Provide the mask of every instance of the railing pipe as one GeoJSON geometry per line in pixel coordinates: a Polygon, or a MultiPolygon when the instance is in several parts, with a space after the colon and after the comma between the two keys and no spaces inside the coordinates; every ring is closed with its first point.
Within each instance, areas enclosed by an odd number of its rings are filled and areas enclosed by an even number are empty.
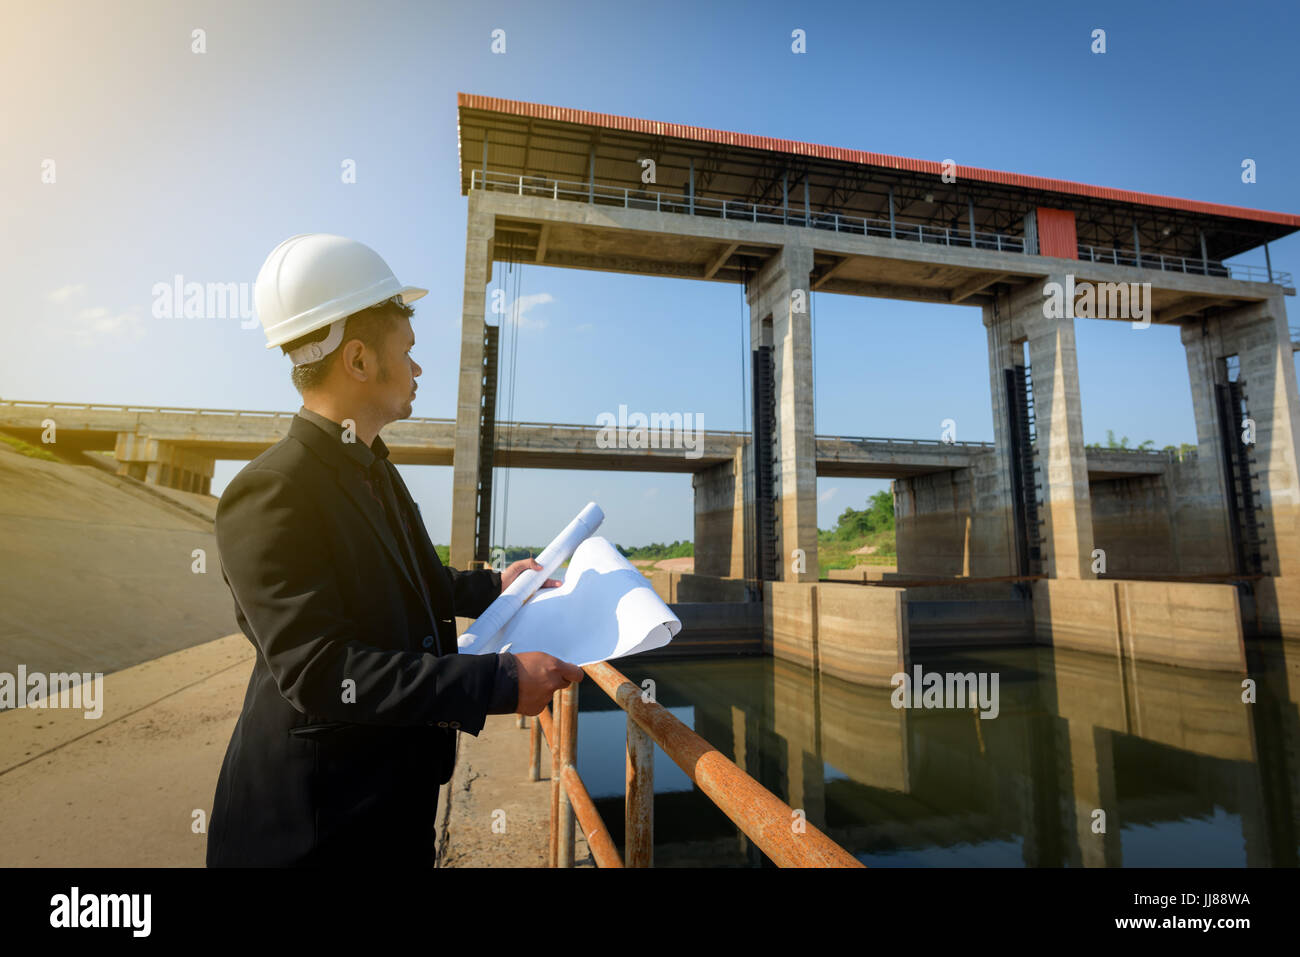
{"type": "Polygon", "coordinates": [[[642,701],[641,690],[607,662],[585,666],[584,671],[652,738],[704,793],[778,866],[816,866],[861,867],[860,862],[811,824],[801,821],[797,830],[794,810],[758,783],[658,703],[642,701]]]}
{"type": "Polygon", "coordinates": [[[575,816],[583,831],[588,847],[597,866],[601,868],[620,868],[624,866],[617,849],[575,767],[567,766],[562,771],[562,783],[571,800],[575,816]]]}

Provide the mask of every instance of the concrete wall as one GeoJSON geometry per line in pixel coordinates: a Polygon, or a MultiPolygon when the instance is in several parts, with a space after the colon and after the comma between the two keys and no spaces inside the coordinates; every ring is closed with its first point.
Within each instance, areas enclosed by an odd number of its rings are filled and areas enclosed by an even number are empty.
{"type": "Polygon", "coordinates": [[[817,625],[816,602],[816,585],[788,582],[764,582],[764,651],[777,658],[794,662],[816,671],[817,625]]]}
{"type": "Polygon", "coordinates": [[[745,581],[737,579],[725,579],[679,572],[672,572],[659,569],[649,569],[642,572],[651,583],[657,594],[665,603],[689,602],[746,602],[745,581]]]}
{"type": "Polygon", "coordinates": [[[905,591],[900,589],[829,583],[815,585],[816,628],[818,665],[821,673],[859,684],[888,685],[892,675],[904,670],[908,651],[907,611],[905,591]]]}
{"type": "Polygon", "coordinates": [[[1223,466],[1213,459],[1215,449],[1205,449],[1205,454],[1170,461],[1163,474],[1091,482],[1094,547],[1105,549],[1108,575],[1194,575],[1231,574],[1235,569],[1227,538],[1226,513],[1219,473],[1223,466]]]}
{"type": "Polygon", "coordinates": [[[1015,574],[1014,530],[1009,494],[1003,494],[1004,478],[996,472],[1005,458],[992,450],[973,457],[972,466],[894,481],[894,491],[898,571],[901,577],[995,577],[1015,574]]]}
{"type": "Polygon", "coordinates": [[[1136,660],[1192,668],[1246,673],[1246,664],[1241,619],[1236,588],[1230,585],[1114,580],[1043,580],[1034,583],[1034,616],[1040,643],[1136,660]]]}
{"type": "Polygon", "coordinates": [[[970,575],[972,517],[974,506],[971,469],[960,469],[894,481],[894,499],[897,552],[897,571],[900,576],[927,576],[946,577],[970,575]]]}
{"type": "Polygon", "coordinates": [[[834,581],[848,581],[852,582],[875,581],[883,581],[886,574],[897,574],[897,564],[892,565],[858,565],[848,569],[827,569],[826,577],[834,581]]]}
{"type": "Polygon", "coordinates": [[[1133,476],[1119,479],[1090,482],[1094,548],[1103,549],[1106,560],[1105,572],[1110,575],[1136,574],[1140,575],[1177,574],[1178,560],[1174,548],[1169,489],[1164,476],[1133,476]]]}
{"type": "Polygon", "coordinates": [[[746,545],[745,473],[748,463],[749,445],[744,445],[736,450],[732,461],[712,466],[692,475],[694,494],[694,541],[695,569],[698,574],[724,578],[743,578],[746,574],[745,564],[748,552],[746,545]]]}
{"type": "Polygon", "coordinates": [[[842,583],[803,583],[767,582],[764,590],[765,650],[777,658],[797,663],[820,673],[857,684],[888,686],[892,676],[905,668],[908,651],[907,608],[904,590],[842,583]]]}

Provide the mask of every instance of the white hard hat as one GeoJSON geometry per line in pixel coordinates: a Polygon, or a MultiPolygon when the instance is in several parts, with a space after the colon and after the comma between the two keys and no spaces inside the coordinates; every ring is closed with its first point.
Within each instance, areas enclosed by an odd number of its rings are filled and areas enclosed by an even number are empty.
{"type": "Polygon", "coordinates": [[[407,304],[427,294],[427,289],[401,285],[386,263],[370,246],[330,233],[296,234],[273,248],[258,274],[255,287],[255,307],[267,338],[267,349],[282,345],[328,325],[333,325],[327,338],[292,351],[290,355],[295,365],[316,361],[334,350],[341,342],[345,317],[398,296],[407,304]]]}

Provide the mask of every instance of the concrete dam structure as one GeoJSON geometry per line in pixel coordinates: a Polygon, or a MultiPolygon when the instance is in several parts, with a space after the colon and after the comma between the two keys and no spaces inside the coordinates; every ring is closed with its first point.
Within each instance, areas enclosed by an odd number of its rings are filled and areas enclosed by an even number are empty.
{"type": "Polygon", "coordinates": [[[765,644],[773,653],[858,682],[885,682],[921,643],[963,641],[962,634],[994,627],[1007,638],[1186,666],[1244,673],[1247,636],[1300,636],[1300,481],[1296,472],[1300,406],[1284,297],[1296,293],[1291,275],[1273,270],[1267,244],[1300,228],[1300,216],[468,94],[459,95],[460,186],[468,207],[461,357],[454,458],[452,564],[486,558],[495,449],[496,327],[487,323],[486,288],[496,261],[743,284],[749,308],[754,428],[729,461],[695,465],[695,576],[732,580],[718,589],[763,601],[765,644]],[[952,461],[877,463],[875,471],[841,472],[814,431],[809,295],[813,292],[979,306],[985,328],[995,439],[991,446],[943,452],[952,461]],[[1180,326],[1194,407],[1198,448],[1193,455],[1104,455],[1084,447],[1074,323],[1089,320],[1180,326]],[[893,477],[898,541],[896,585],[817,582],[816,477],[835,473],[893,477]],[[1226,262],[1263,246],[1264,267],[1226,262]]]}

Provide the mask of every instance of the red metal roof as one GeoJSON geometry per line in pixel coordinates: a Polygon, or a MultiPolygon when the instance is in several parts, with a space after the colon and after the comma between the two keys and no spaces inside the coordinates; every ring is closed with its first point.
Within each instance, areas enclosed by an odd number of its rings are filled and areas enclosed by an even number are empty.
{"type": "MultiPolygon", "coordinates": [[[[725,131],[463,93],[458,93],[458,105],[463,108],[674,138],[896,169],[939,176],[943,171],[942,163],[763,136],[725,131]]],[[[1109,201],[1138,204],[1300,228],[1300,215],[1288,214],[1103,187],[1043,177],[958,165],[955,170],[957,177],[1014,187],[1062,193],[1109,201]]]]}

